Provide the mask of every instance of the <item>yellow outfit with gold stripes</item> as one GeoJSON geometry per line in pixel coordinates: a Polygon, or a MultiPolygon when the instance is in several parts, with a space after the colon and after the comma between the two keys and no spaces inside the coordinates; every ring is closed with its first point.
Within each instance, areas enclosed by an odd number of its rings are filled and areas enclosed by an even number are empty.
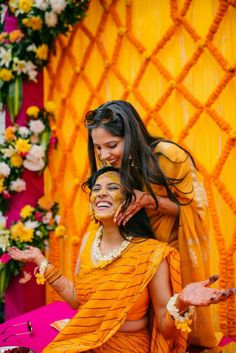
{"type": "Polygon", "coordinates": [[[81,303],[77,313],[68,324],[48,346],[44,349],[43,353],[65,352],[70,353],[83,352],[108,353],[184,353],[186,348],[186,334],[180,331],[176,331],[176,336],[167,341],[160,333],[154,316],[150,327],[150,332],[148,328],[137,332],[127,333],[118,331],[126,320],[135,320],[147,315],[150,308],[149,303],[150,298],[147,294],[147,287],[163,258],[168,260],[173,291],[178,293],[181,289],[181,282],[179,266],[179,259],[177,251],[165,244],[153,239],[135,239],[121,255],[120,257],[103,267],[96,267],[91,260],[91,248],[95,234],[90,234],[81,256],[81,266],[79,274],[75,277],[75,286],[79,301],[81,303]],[[138,316],[135,316],[134,308],[138,316]]]}
{"type": "MultiPolygon", "coordinates": [[[[161,241],[166,242],[179,250],[181,262],[181,273],[183,286],[192,282],[206,280],[210,275],[209,240],[209,219],[207,199],[203,185],[192,162],[186,152],[181,149],[173,143],[164,142],[160,142],[156,147],[154,151],[157,155],[158,162],[161,169],[167,177],[180,180],[177,184],[171,188],[177,198],[184,206],[180,206],[180,213],[179,218],[162,214],[158,214],[158,210],[146,209],[147,214],[150,220],[152,228],[156,238],[161,241]]],[[[197,313],[193,331],[190,335],[190,339],[193,344],[211,347],[216,346],[216,340],[210,318],[210,308],[202,307],[197,309],[197,313]]],[[[167,196],[165,188],[159,185],[151,184],[155,194],[161,196],[167,196]]]]}

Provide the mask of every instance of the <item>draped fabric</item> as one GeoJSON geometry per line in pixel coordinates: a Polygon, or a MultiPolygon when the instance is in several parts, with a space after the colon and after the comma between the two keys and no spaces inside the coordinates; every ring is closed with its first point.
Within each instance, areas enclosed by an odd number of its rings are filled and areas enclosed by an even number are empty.
{"type": "MultiPolygon", "coordinates": [[[[207,279],[210,275],[209,240],[209,217],[207,207],[207,201],[203,185],[192,162],[186,153],[177,146],[170,143],[162,142],[158,144],[155,150],[157,154],[158,162],[163,172],[169,177],[173,179],[173,185],[171,188],[179,201],[184,206],[180,206],[180,215],[178,220],[174,217],[161,214],[156,217],[157,210],[147,210],[147,213],[150,218],[152,227],[158,240],[169,242],[179,250],[181,262],[181,272],[183,285],[193,282],[207,279]]],[[[211,316],[209,308],[198,308],[196,320],[191,338],[192,343],[209,347],[217,345],[210,318],[211,316]]],[[[163,187],[156,185],[152,185],[156,194],[166,196],[166,192],[163,187]]]]}
{"type": "MultiPolygon", "coordinates": [[[[211,274],[219,273],[219,288],[235,287],[236,281],[236,221],[236,185],[235,180],[236,140],[236,102],[235,98],[236,72],[235,60],[236,54],[236,0],[147,0],[143,1],[121,0],[92,0],[84,21],[70,31],[66,37],[60,36],[56,43],[56,56],[52,55],[49,64],[45,70],[45,100],[54,99],[57,109],[57,127],[58,149],[51,152],[49,167],[46,172],[46,192],[53,198],[60,202],[61,215],[67,229],[67,237],[62,241],[52,237],[50,245],[50,260],[56,265],[63,268],[65,274],[72,277],[82,236],[88,231],[89,221],[86,195],[81,191],[80,185],[87,176],[89,168],[87,152],[87,134],[84,124],[84,117],[86,112],[111,99],[125,99],[132,103],[139,112],[144,123],[151,134],[164,137],[179,143],[190,151],[195,158],[207,192],[210,216],[211,252],[211,274]]],[[[236,313],[235,296],[216,306],[212,306],[214,327],[223,331],[226,336],[236,336],[236,313]]],[[[53,290],[49,290],[48,300],[55,300],[57,296],[53,290]]]]}
{"type": "Polygon", "coordinates": [[[152,239],[144,240],[139,240],[132,242],[119,258],[102,268],[97,268],[93,266],[89,268],[82,266],[80,271],[75,280],[75,286],[79,300],[81,304],[77,313],[67,326],[58,335],[51,344],[43,350],[43,353],[65,352],[70,353],[82,352],[87,351],[96,353],[115,352],[170,353],[181,353],[185,351],[186,345],[186,335],[180,331],[176,331],[175,337],[168,341],[159,333],[155,316],[150,335],[147,329],[134,333],[122,333],[118,331],[126,319],[129,312],[138,300],[156,272],[161,261],[166,258],[169,264],[172,287],[174,292],[179,292],[181,289],[181,283],[178,254],[176,250],[171,248],[165,244],[152,239]],[[139,342],[143,342],[142,346],[139,342]]]}

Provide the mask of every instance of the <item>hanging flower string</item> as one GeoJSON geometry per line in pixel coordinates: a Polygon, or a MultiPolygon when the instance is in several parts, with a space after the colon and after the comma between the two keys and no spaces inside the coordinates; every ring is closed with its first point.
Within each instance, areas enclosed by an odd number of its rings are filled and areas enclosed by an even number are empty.
{"type": "Polygon", "coordinates": [[[36,106],[30,106],[26,112],[28,122],[26,126],[20,126],[16,125],[8,127],[5,131],[4,137],[5,141],[0,147],[0,206],[2,211],[6,210],[10,199],[13,192],[21,192],[26,190],[26,184],[22,177],[23,170],[26,169],[37,172],[42,172],[46,166],[48,161],[48,153],[50,145],[56,147],[57,139],[55,133],[50,126],[54,124],[54,119],[55,104],[51,101],[46,103],[44,108],[40,109],[36,106]]]}
{"type": "Polygon", "coordinates": [[[36,82],[38,73],[48,62],[49,52],[54,46],[54,41],[59,34],[66,34],[70,27],[81,21],[84,17],[89,4],[89,0],[79,0],[75,1],[65,0],[50,0],[46,1],[42,0],[10,0],[1,2],[0,9],[0,22],[2,29],[6,13],[16,17],[18,25],[18,29],[10,32],[1,32],[0,37],[0,87],[1,91],[0,98],[0,103],[5,104],[13,121],[20,110],[22,102],[22,82],[26,79],[36,82]],[[12,93],[17,91],[17,94],[12,93]]]}
{"type": "MultiPolygon", "coordinates": [[[[0,286],[0,294],[2,299],[4,296],[4,292],[8,282],[10,274],[17,276],[22,268],[23,263],[20,263],[11,259],[7,252],[7,248],[10,246],[15,246],[20,249],[25,249],[29,245],[37,247],[43,251],[47,246],[50,234],[52,234],[56,239],[65,235],[65,227],[61,222],[61,218],[59,215],[59,210],[58,203],[53,202],[53,201],[45,196],[39,199],[38,203],[35,208],[28,204],[23,207],[20,212],[20,218],[17,222],[13,222],[9,230],[2,223],[0,226],[0,283],[2,280],[2,291],[0,286]]],[[[20,283],[24,283],[32,277],[26,273],[20,283]]]]}

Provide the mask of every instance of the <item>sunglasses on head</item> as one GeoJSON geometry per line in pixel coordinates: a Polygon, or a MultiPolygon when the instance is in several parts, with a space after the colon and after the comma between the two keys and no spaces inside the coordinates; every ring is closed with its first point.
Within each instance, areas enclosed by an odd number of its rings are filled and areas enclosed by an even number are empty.
{"type": "Polygon", "coordinates": [[[99,112],[98,110],[91,110],[86,113],[85,120],[85,124],[86,126],[90,126],[96,123],[97,122],[101,122],[104,124],[111,122],[114,119],[112,110],[108,108],[106,108],[99,112]]]}

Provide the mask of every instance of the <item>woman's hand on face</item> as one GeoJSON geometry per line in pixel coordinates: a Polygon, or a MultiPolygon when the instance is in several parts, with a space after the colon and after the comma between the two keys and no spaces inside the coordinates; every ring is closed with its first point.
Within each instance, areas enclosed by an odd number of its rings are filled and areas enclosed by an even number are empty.
{"type": "Polygon", "coordinates": [[[11,247],[7,249],[8,252],[12,259],[17,261],[28,262],[32,262],[38,265],[44,260],[45,260],[45,258],[42,253],[40,249],[36,248],[37,247],[28,246],[28,249],[24,250],[21,250],[16,247],[11,247]]]}
{"type": "Polygon", "coordinates": [[[118,224],[118,225],[122,224],[125,225],[133,216],[135,214],[141,209],[147,206],[148,202],[150,201],[150,197],[149,193],[138,190],[134,190],[134,195],[130,204],[124,213],[122,210],[123,206],[123,204],[121,204],[117,210],[115,215],[114,218],[114,222],[118,224]]]}
{"type": "Polygon", "coordinates": [[[236,288],[222,289],[209,288],[207,287],[219,279],[217,274],[204,281],[192,283],[188,284],[178,295],[179,310],[182,311],[180,307],[186,307],[187,305],[200,306],[207,306],[211,304],[216,304],[220,302],[225,300],[236,292],[236,288]]]}

